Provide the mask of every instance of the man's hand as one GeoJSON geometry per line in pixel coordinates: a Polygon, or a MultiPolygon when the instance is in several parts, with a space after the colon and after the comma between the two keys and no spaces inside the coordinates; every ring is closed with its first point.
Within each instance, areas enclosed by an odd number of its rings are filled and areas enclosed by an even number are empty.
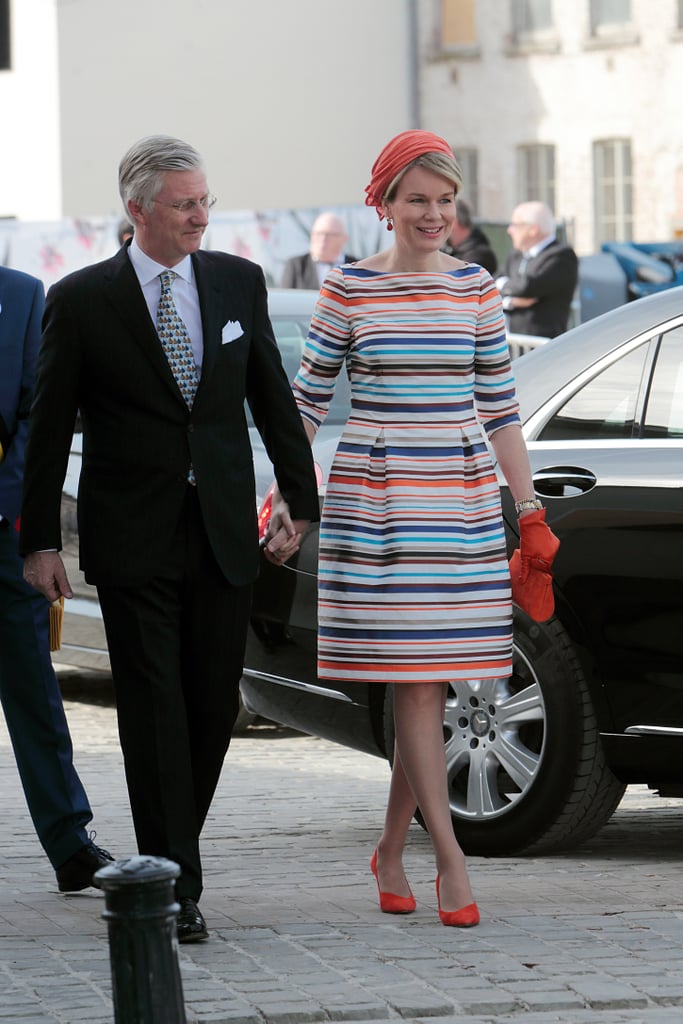
{"type": "Polygon", "coordinates": [[[63,596],[70,599],[73,595],[61,557],[57,552],[34,552],[27,555],[24,562],[24,578],[26,582],[45,596],[51,604],[63,596]]]}
{"type": "Polygon", "coordinates": [[[264,553],[267,560],[277,565],[281,565],[299,549],[301,540],[309,525],[309,520],[291,520],[288,503],[276,492],[273,497],[273,504],[271,516],[265,537],[264,553]]]}
{"type": "Polygon", "coordinates": [[[538,298],[531,297],[508,296],[511,308],[525,309],[530,308],[539,302],[538,298]]]}

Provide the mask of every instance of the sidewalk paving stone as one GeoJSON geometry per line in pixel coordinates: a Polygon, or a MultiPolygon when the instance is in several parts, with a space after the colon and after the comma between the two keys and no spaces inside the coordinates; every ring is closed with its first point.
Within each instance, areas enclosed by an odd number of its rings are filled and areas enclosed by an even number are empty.
{"type": "MultiPolygon", "coordinates": [[[[677,1024],[683,1020],[683,893],[680,887],[682,802],[657,799],[642,787],[631,787],[612,821],[592,840],[576,851],[544,857],[468,859],[482,918],[480,927],[467,931],[443,928],[437,918],[433,860],[427,836],[414,825],[404,863],[419,905],[415,914],[399,919],[380,914],[368,860],[381,828],[389,767],[374,758],[284,730],[262,726],[233,741],[203,840],[206,875],[202,905],[211,934],[210,942],[178,948],[188,1024],[312,1024],[390,1020],[469,1024],[677,1024]]],[[[4,725],[0,725],[0,798],[4,825],[0,839],[0,1024],[112,1024],[114,1016],[104,898],[96,889],[72,896],[61,896],[28,817],[4,725]]],[[[113,710],[101,685],[93,697],[66,700],[78,766],[95,811],[96,841],[120,857],[136,852],[113,710]]]]}

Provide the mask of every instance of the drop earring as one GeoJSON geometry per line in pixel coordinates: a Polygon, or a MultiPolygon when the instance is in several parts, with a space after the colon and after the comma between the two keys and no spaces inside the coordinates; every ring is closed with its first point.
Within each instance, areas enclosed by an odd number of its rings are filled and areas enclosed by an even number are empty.
{"type": "Polygon", "coordinates": [[[389,216],[387,219],[387,230],[392,232],[394,228],[393,221],[389,216]]]}

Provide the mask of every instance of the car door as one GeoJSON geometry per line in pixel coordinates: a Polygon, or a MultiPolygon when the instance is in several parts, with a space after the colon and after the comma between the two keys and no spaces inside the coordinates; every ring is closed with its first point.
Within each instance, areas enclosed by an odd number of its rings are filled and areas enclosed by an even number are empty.
{"type": "Polygon", "coordinates": [[[546,504],[548,521],[562,543],[555,567],[558,608],[568,630],[594,661],[593,667],[602,686],[603,708],[598,708],[602,728],[619,732],[644,726],[683,726],[683,317],[665,329],[627,343],[566,388],[525,424],[536,492],[546,504]]]}

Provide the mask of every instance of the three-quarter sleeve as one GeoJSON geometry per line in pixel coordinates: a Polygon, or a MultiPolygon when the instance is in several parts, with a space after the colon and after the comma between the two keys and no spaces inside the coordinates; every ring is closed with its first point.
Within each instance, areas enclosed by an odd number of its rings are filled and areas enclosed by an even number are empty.
{"type": "Polygon", "coordinates": [[[336,267],[325,278],[313,315],[299,370],[293,382],[294,395],[301,415],[312,423],[317,430],[326,417],[334,392],[336,381],[347,354],[351,338],[351,330],[346,287],[342,271],[336,267]]]}
{"type": "Polygon", "coordinates": [[[474,395],[478,417],[488,436],[503,426],[521,423],[506,333],[505,322],[500,295],[488,273],[482,271],[479,307],[476,329],[474,395]]]}

